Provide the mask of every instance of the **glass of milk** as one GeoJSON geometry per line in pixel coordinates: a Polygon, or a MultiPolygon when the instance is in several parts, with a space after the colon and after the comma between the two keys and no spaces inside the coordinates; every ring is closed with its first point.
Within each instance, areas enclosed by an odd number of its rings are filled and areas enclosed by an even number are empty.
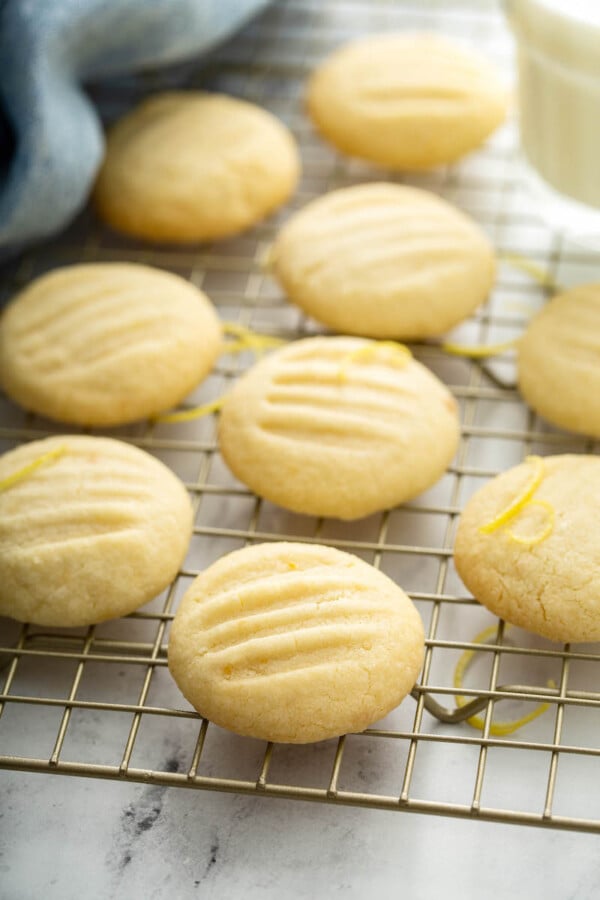
{"type": "Polygon", "coordinates": [[[520,132],[524,176],[537,201],[537,208],[550,226],[563,230],[572,238],[600,250],[600,0],[504,0],[505,10],[516,39],[519,80],[520,132]]]}

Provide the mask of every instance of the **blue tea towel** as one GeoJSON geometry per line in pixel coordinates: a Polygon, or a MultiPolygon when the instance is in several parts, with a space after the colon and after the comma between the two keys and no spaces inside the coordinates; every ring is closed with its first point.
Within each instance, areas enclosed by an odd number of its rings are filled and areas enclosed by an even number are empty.
{"type": "Polygon", "coordinates": [[[163,66],[205,52],[230,35],[270,0],[0,0],[0,256],[7,256],[25,244],[52,235],[64,227],[84,205],[102,159],[104,143],[102,129],[96,111],[81,88],[82,82],[150,67],[163,66]]]}

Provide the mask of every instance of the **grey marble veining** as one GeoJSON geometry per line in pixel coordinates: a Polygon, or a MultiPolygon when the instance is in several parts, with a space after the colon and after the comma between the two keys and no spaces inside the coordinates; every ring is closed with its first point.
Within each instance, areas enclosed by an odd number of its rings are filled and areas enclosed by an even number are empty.
{"type": "Polygon", "coordinates": [[[122,900],[185,900],[198,897],[240,900],[351,898],[444,897],[459,900],[475,897],[594,900],[600,888],[600,860],[598,836],[359,809],[336,808],[315,804],[68,778],[2,772],[0,776],[0,896],[5,900],[122,900]]]}

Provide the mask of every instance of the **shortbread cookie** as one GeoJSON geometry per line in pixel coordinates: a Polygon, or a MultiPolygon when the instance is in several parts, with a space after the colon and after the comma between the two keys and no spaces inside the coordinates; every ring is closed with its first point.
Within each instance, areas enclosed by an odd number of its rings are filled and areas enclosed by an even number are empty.
{"type": "Polygon", "coordinates": [[[153,241],[176,242],[196,242],[234,235],[250,227],[287,201],[296,187],[300,166],[296,145],[288,129],[269,112],[250,103],[223,95],[200,92],[171,92],[152,96],[118,122],[109,133],[105,160],[95,188],[95,203],[101,217],[116,230],[153,241]]]}
{"type": "Polygon", "coordinates": [[[459,429],[456,402],[444,385],[427,369],[397,347],[354,338],[310,338],[287,345],[254,366],[237,383],[224,402],[219,427],[220,451],[235,476],[264,498],[299,513],[353,519],[394,506],[422,492],[440,478],[456,451],[459,429]]]}
{"type": "Polygon", "coordinates": [[[305,743],[363,730],[398,705],[414,685],[423,661],[424,637],[422,621],[406,593],[382,573],[352,555],[319,545],[279,543],[252,546],[225,556],[199,576],[186,593],[174,619],[168,647],[169,668],[184,696],[204,717],[236,733],[275,742],[305,743]]]}
{"type": "Polygon", "coordinates": [[[562,455],[540,459],[534,457],[497,477],[480,489],[468,503],[461,517],[454,550],[456,567],[465,584],[475,597],[493,613],[520,627],[557,641],[600,641],[600,533],[597,526],[600,516],[600,456],[562,455]],[[517,507],[514,515],[506,517],[512,503],[517,507]]]}
{"type": "Polygon", "coordinates": [[[518,363],[519,388],[528,404],[551,423],[572,431],[600,437],[600,284],[590,284],[576,287],[556,296],[533,318],[519,344],[518,363]]]}
{"type": "Polygon", "coordinates": [[[56,420],[90,426],[113,426],[153,415],[177,404],[209,373],[221,348],[221,327],[209,299],[190,282],[165,271],[131,263],[97,263],[62,268],[38,278],[13,300],[0,319],[0,382],[8,395],[27,409],[56,420]]]}
{"type": "Polygon", "coordinates": [[[278,235],[271,254],[272,270],[291,300],[317,320],[338,331],[370,337],[412,339],[440,335],[469,315],[486,298],[495,277],[495,257],[492,247],[480,228],[462,212],[431,192],[393,184],[375,183],[342,189],[315,200],[289,220],[278,235]]]}
{"type": "Polygon", "coordinates": [[[192,530],[192,509],[186,490],[178,478],[158,460],[141,450],[115,439],[63,435],[27,444],[0,457],[0,615],[48,626],[82,626],[128,614],[159,594],[174,578],[187,550],[192,530]],[[11,484],[11,477],[21,472],[22,477],[11,484]]]}
{"type": "Polygon", "coordinates": [[[344,153],[395,169],[426,169],[454,161],[480,145],[504,120],[507,112],[507,94],[492,66],[472,50],[464,48],[437,34],[403,32],[366,37],[344,46],[327,59],[316,71],[310,80],[307,98],[308,111],[321,134],[344,153]]]}

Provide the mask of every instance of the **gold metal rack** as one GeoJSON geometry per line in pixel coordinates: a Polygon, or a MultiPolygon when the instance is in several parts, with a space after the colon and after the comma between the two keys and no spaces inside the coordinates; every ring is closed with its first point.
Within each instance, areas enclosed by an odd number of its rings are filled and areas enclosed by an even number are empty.
{"type": "MultiPolygon", "coordinates": [[[[437,485],[414,502],[352,524],[292,515],[258,499],[232,478],[218,454],[214,417],[178,425],[145,423],[104,432],[128,440],[162,458],[185,482],[196,507],[194,535],[185,565],[168,591],[133,616],[85,629],[43,629],[0,619],[0,768],[254,794],[594,832],[600,832],[600,646],[560,646],[504,626],[466,595],[453,567],[452,547],[457,517],[466,500],[485,480],[531,453],[598,452],[594,443],[551,429],[525,408],[514,387],[514,364],[510,353],[486,363],[450,357],[432,343],[412,350],[450,386],[461,407],[462,436],[455,462],[437,485]],[[267,744],[229,734],[202,719],[185,704],[166,669],[166,649],[173,612],[191,579],[214,559],[246,543],[284,539],[326,543],[356,553],[397,580],[411,594],[423,617],[427,633],[425,666],[411,699],[367,732],[304,747],[267,744]],[[549,710],[511,736],[497,736],[493,726],[498,718],[520,717],[542,702],[549,710]],[[471,702],[457,710],[452,674],[462,653],[479,650],[461,694],[471,702]],[[496,621],[496,639],[483,645],[474,643],[475,634],[496,621]],[[465,723],[476,711],[484,714],[482,731],[465,723]]],[[[487,230],[501,255],[497,285],[488,303],[452,335],[463,342],[502,341],[517,335],[547,294],[539,284],[501,259],[504,252],[525,255],[562,284],[597,279],[597,259],[562,239],[538,221],[516,177],[514,126],[508,124],[482,150],[455,167],[403,179],[339,157],[319,140],[302,114],[301,88],[308,71],[336,45],[358,34],[400,28],[434,28],[479,46],[509,73],[510,43],[493,3],[411,4],[384,0],[280,0],[202,66],[184,65],[168,73],[122,80],[89,89],[109,121],[145,93],[171,86],[202,87],[232,93],[265,105],[290,124],[301,146],[305,174],[292,209],[335,187],[376,178],[403,180],[438,192],[470,213],[487,230]]],[[[43,270],[79,261],[129,259],[161,266],[188,277],[209,293],[223,317],[291,339],[320,330],[286,302],[261,265],[266,251],[288,209],[238,239],[199,248],[148,247],[105,231],[88,209],[66,233],[5,267],[0,297],[6,298],[43,270]]],[[[54,424],[24,413],[0,396],[0,451],[62,429],[54,424]]],[[[222,358],[215,372],[188,401],[193,404],[215,398],[252,360],[250,355],[222,358]]]]}

